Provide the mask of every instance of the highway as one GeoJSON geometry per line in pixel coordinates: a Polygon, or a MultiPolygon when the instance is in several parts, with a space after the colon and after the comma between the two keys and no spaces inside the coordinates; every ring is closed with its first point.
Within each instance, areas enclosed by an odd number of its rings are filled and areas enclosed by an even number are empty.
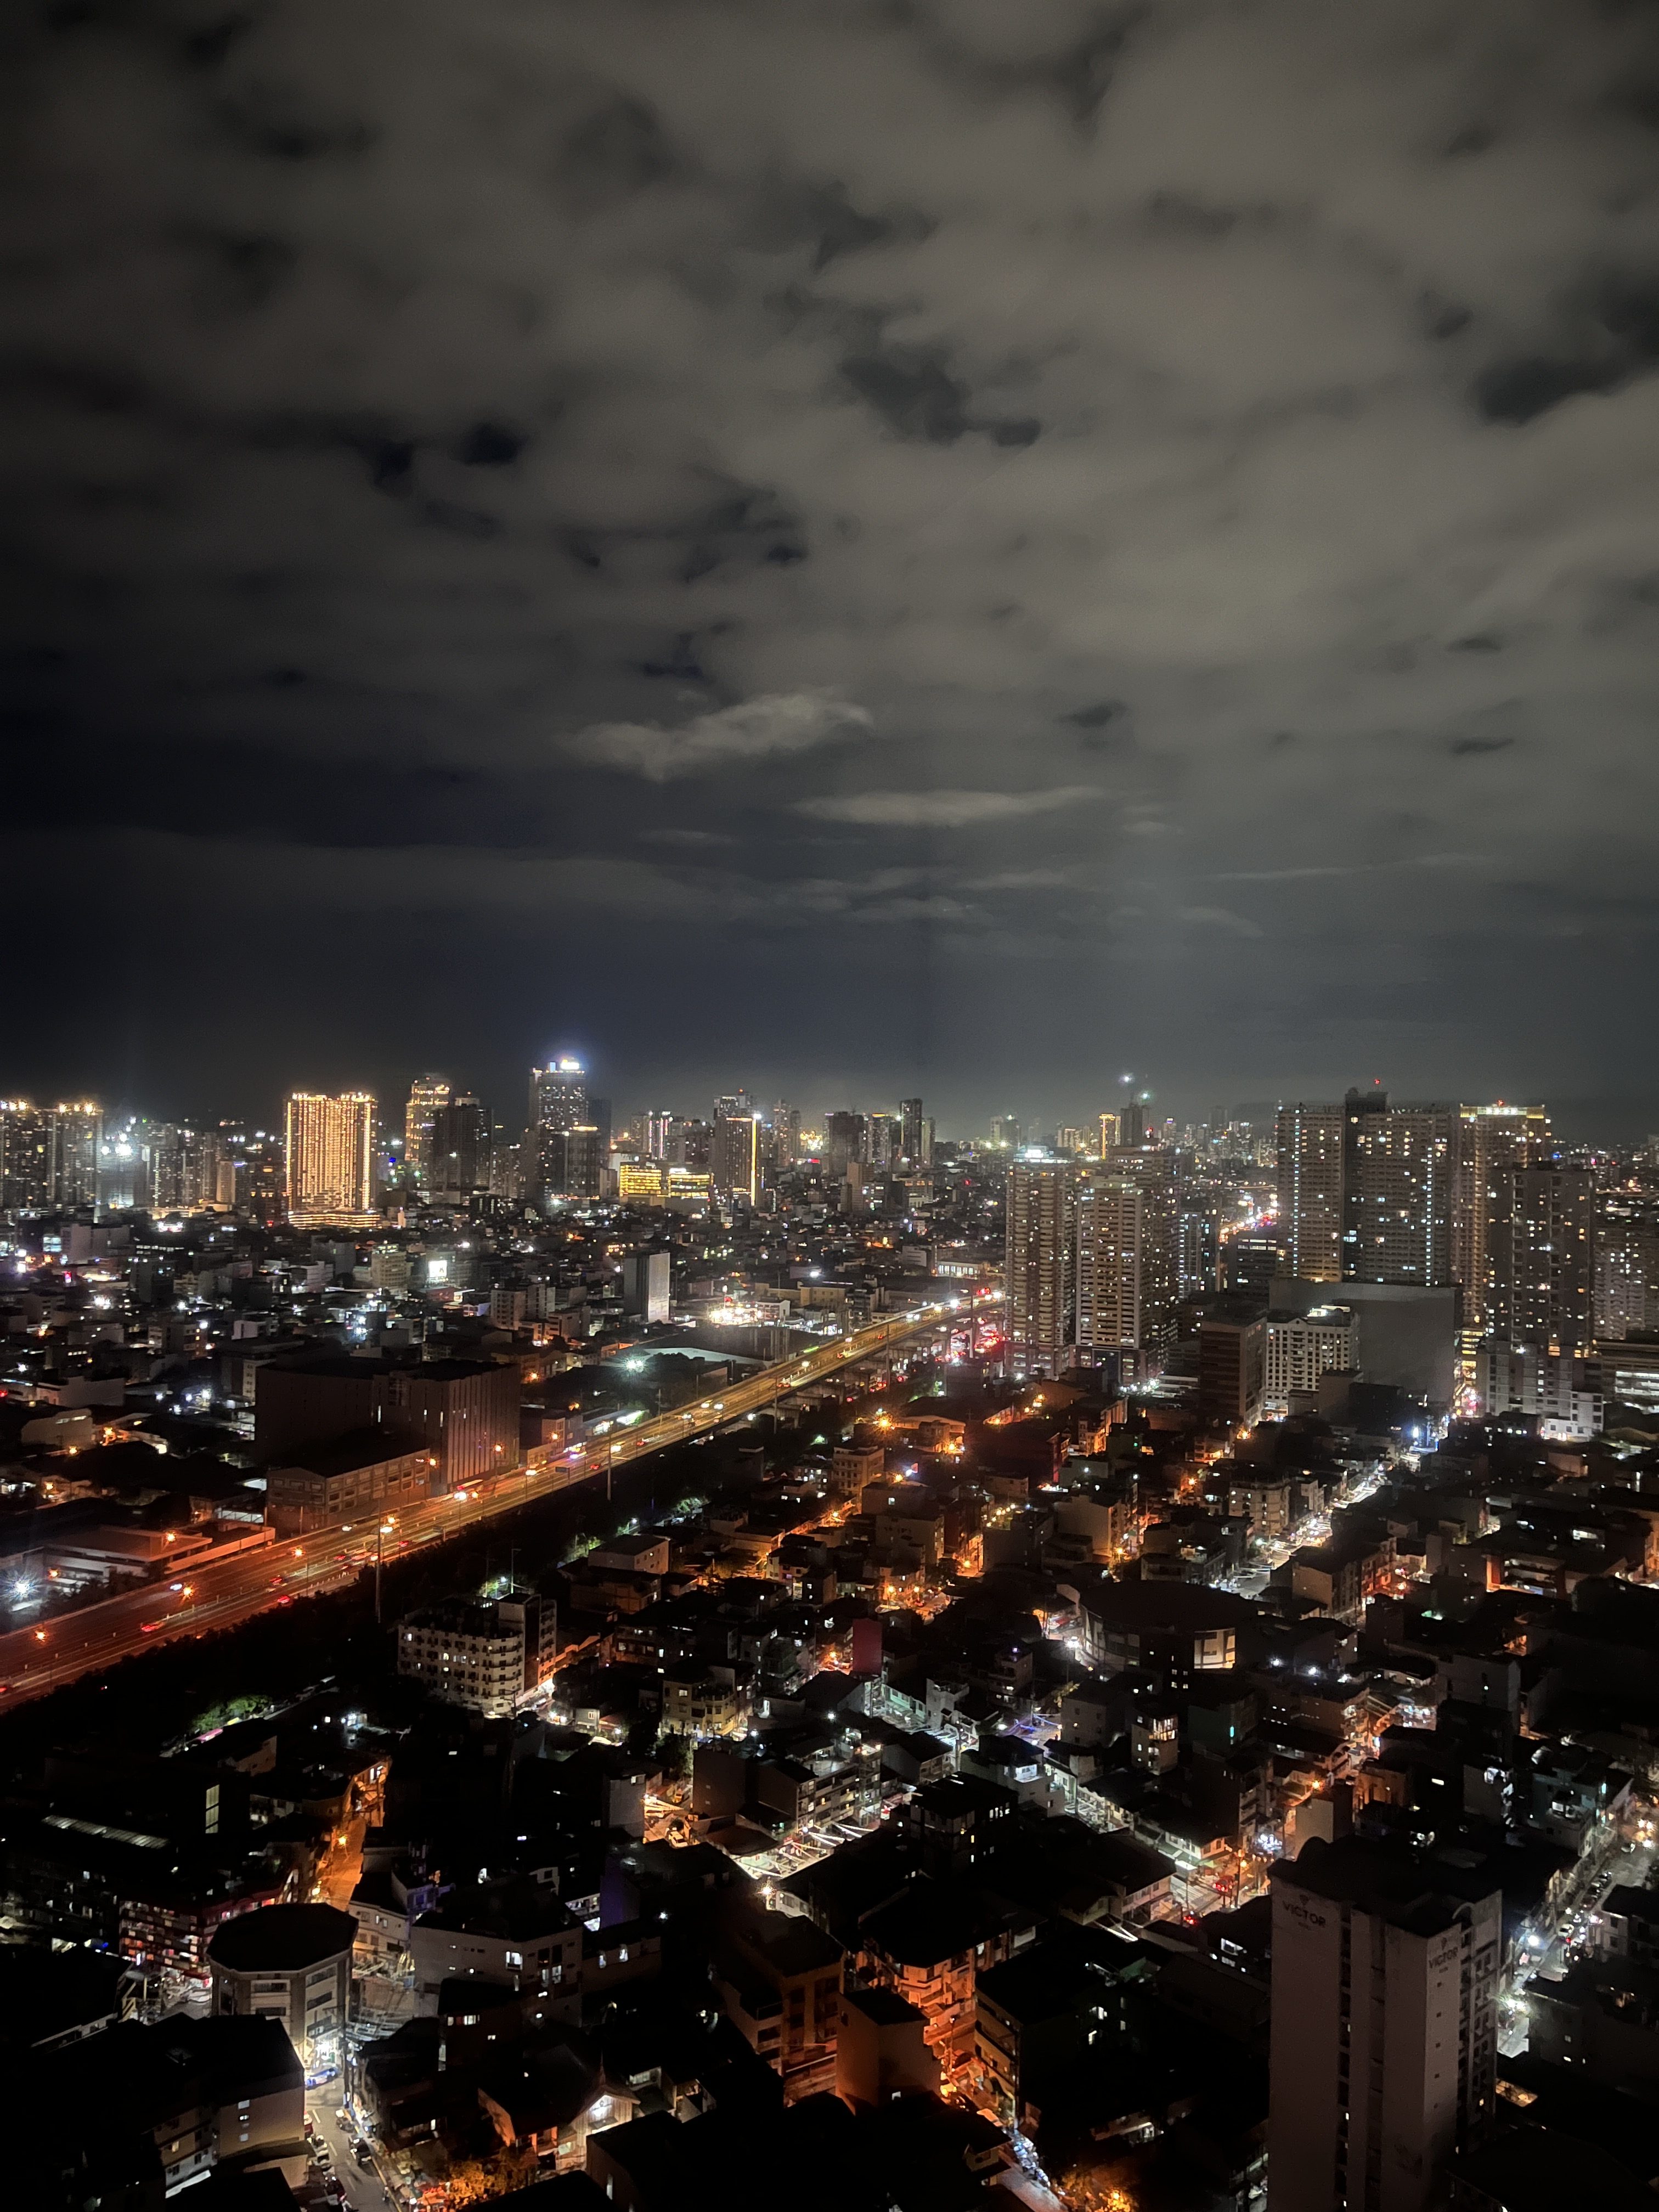
{"type": "Polygon", "coordinates": [[[297,1598],[347,1586],[380,1558],[387,1561],[580,1483],[598,1480],[672,1443],[712,1433],[866,1359],[993,1309],[996,1298],[963,1298],[914,1308],[777,1363],[685,1407],[640,1420],[561,1456],[490,1480],[486,1485],[404,1508],[385,1520],[324,1529],[290,1541],[274,1541],[194,1567],[185,1558],[171,1582],[157,1582],[0,1636],[0,1711],[163,1643],[225,1628],[297,1598]]]}

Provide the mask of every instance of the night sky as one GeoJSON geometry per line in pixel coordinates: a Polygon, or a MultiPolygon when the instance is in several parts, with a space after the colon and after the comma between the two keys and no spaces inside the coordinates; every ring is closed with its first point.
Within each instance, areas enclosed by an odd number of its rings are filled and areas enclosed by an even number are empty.
{"type": "Polygon", "coordinates": [[[1000,1109],[1069,1120],[1099,1109],[1131,1068],[1183,1111],[1382,1077],[1398,1094],[1604,1099],[1637,1131],[1659,1093],[1654,720],[1659,661],[1659,9],[1526,0],[136,0],[15,5],[0,52],[6,313],[3,342],[8,1010],[0,1089],[89,1088],[156,1112],[268,1111],[288,1083],[403,1085],[418,1065],[473,1081],[512,1118],[533,1054],[579,1049],[617,1101],[700,1109],[735,1083],[817,1109],[921,1090],[947,1128],[1000,1109]]]}

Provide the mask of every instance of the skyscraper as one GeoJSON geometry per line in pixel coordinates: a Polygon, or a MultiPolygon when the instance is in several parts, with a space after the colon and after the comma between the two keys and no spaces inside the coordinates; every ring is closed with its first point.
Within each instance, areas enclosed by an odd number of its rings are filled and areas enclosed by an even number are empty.
{"type": "Polygon", "coordinates": [[[711,1155],[711,1170],[715,1192],[723,1197],[744,1197],[751,1205],[758,1203],[762,1184],[762,1124],[754,1112],[730,1113],[717,1109],[711,1155]]]}
{"type": "Polygon", "coordinates": [[[1142,1194],[1134,1180],[1097,1170],[1084,1172],[1076,1185],[1075,1272],[1075,1340],[1080,1352],[1087,1356],[1140,1346],[1142,1340],[1142,1194]]]}
{"type": "Polygon", "coordinates": [[[49,1202],[53,1207],[67,1210],[94,1207],[96,1204],[98,1187],[98,1155],[102,1127],[101,1108],[93,1101],[58,1103],[44,1113],[49,1202]]]}
{"type": "Polygon", "coordinates": [[[604,1191],[606,1159],[602,1132],[593,1124],[580,1124],[549,1130],[544,1136],[540,1154],[542,1183],[539,1194],[544,1199],[589,1200],[599,1197],[604,1191]]]}
{"type": "Polygon", "coordinates": [[[1498,1176],[1499,1203],[1489,1228],[1491,1273],[1489,1327],[1494,1336],[1512,1346],[1531,1346],[1567,1352],[1587,1350],[1594,1334],[1596,1194],[1593,1170],[1549,1163],[1514,1167],[1498,1176]]]}
{"type": "Polygon", "coordinates": [[[666,1159],[675,1119],[671,1109],[652,1109],[644,1118],[644,1152],[647,1158],[659,1161],[666,1159]]]}
{"type": "Polygon", "coordinates": [[[404,1111],[404,1165],[420,1178],[425,1179],[430,1157],[434,1115],[451,1098],[451,1085],[446,1079],[433,1075],[417,1076],[410,1088],[404,1111]]]}
{"type": "Polygon", "coordinates": [[[1316,1838],[1273,1869],[1269,2212],[1423,2212],[1443,2193],[1445,2163],[1455,2149],[1485,2134],[1494,2113],[1498,1976],[1503,1943],[1502,1898],[1495,1880],[1449,1862],[1419,1863],[1407,1849],[1349,1838],[1330,1844],[1316,1838]]]}
{"type": "Polygon", "coordinates": [[[868,1157],[866,1118],[863,1114],[839,1109],[825,1115],[824,1169],[834,1180],[843,1177],[850,1165],[865,1163],[868,1157]]]}
{"type": "Polygon", "coordinates": [[[801,1118],[799,1108],[781,1100],[771,1109],[771,1127],[773,1158],[775,1165],[780,1170],[794,1166],[800,1159],[801,1118]]]}
{"type": "Polygon", "coordinates": [[[372,1152],[375,1100],[367,1092],[332,1095],[292,1093],[286,1103],[284,1146],[286,1201],[289,1218],[300,1220],[358,1220],[368,1215],[373,1205],[372,1152]]]}
{"type": "Polygon", "coordinates": [[[1106,1111],[1098,1115],[1098,1156],[1103,1159],[1122,1141],[1121,1131],[1122,1127],[1121,1118],[1117,1113],[1106,1111]]]}
{"type": "Polygon", "coordinates": [[[1548,1151],[1549,1120],[1542,1105],[1518,1106],[1502,1103],[1461,1109],[1460,1177],[1455,1238],[1455,1279],[1463,1287],[1464,1328],[1478,1334],[1488,1325],[1492,1316],[1497,1235],[1512,1194],[1505,1180],[1511,1170],[1548,1151]]]}
{"type": "Polygon", "coordinates": [[[10,1215],[45,1210],[51,1202],[50,1160],[45,1116],[27,1099],[0,1099],[0,1210],[10,1215]]]}
{"type": "Polygon", "coordinates": [[[590,1127],[585,1067],[578,1059],[566,1055],[531,1071],[526,1147],[535,1164],[532,1176],[532,1188],[550,1192],[562,1191],[568,1165],[565,1148],[554,1141],[579,1125],[590,1127]]]}
{"type": "Polygon", "coordinates": [[[475,1194],[489,1187],[491,1135],[487,1111],[477,1097],[464,1094],[451,1097],[435,1109],[430,1130],[426,1164],[426,1182],[433,1197],[440,1205],[463,1206],[475,1194]]]}
{"type": "Polygon", "coordinates": [[[1344,1115],[1340,1106],[1297,1104],[1280,1108],[1277,1119],[1277,1158],[1279,1237],[1287,1272],[1294,1278],[1314,1281],[1338,1281],[1342,1276],[1344,1115]]]}
{"type": "Polygon", "coordinates": [[[1457,1109],[1437,1105],[1389,1108],[1384,1091],[1350,1090],[1345,1100],[1343,1153],[1343,1278],[1364,1282],[1439,1286],[1454,1281],[1454,1235],[1461,1124],[1457,1109]]]}
{"type": "Polygon", "coordinates": [[[1103,1167],[1111,1176],[1132,1182],[1139,1194],[1139,1344],[1147,1371],[1157,1371],[1174,1347],[1180,1295],[1181,1224],[1182,1174],[1191,1158],[1171,1148],[1146,1146],[1115,1147],[1103,1167]]]}
{"type": "Polygon", "coordinates": [[[866,1156],[872,1167],[890,1167],[897,1163],[902,1154],[902,1121],[899,1116],[878,1111],[868,1116],[866,1156]]]}
{"type": "Polygon", "coordinates": [[[1009,1170],[1006,1194],[1006,1279],[1009,1364],[1019,1371],[1052,1376],[1061,1373],[1069,1361],[1075,1326],[1075,1236],[1078,1170],[1071,1164],[1017,1164],[1009,1170]]]}
{"type": "Polygon", "coordinates": [[[992,1118],[989,1132],[989,1143],[995,1149],[1019,1150],[1024,1142],[1024,1125],[1018,1119],[1011,1115],[1001,1115],[992,1118]]]}
{"type": "Polygon", "coordinates": [[[920,1097],[900,1100],[901,1155],[904,1164],[913,1169],[927,1166],[931,1160],[931,1123],[923,1115],[923,1101],[920,1097]]]}

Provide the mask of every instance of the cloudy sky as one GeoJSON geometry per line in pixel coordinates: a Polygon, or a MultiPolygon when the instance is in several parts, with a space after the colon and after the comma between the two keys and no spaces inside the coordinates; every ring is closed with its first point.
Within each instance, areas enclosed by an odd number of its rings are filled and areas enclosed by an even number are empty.
{"type": "Polygon", "coordinates": [[[286,1083],[367,1080],[391,1093],[422,1063],[477,1082],[511,1115],[533,1053],[584,1049],[618,1099],[699,1108],[718,1084],[823,1105],[921,1089],[951,1127],[1001,1108],[1066,1119],[1097,1109],[1129,1068],[1184,1109],[1384,1078],[1398,1092],[1604,1098],[1638,1127],[1659,1093],[1654,719],[1659,668],[1659,10],[1632,0],[30,0],[0,50],[4,215],[5,861],[11,1001],[1,1087],[91,1086],[161,1110],[264,1110],[286,1083]]]}

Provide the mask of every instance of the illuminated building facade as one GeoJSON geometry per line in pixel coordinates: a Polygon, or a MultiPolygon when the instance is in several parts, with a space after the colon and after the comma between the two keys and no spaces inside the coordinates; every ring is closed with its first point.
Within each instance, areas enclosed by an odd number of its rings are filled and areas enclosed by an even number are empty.
{"type": "Polygon", "coordinates": [[[1066,1164],[1018,1164],[1009,1170],[1006,1193],[1006,1271],[1009,1364],[1018,1372],[1055,1376],[1068,1364],[1075,1324],[1075,1234],[1079,1171],[1066,1164]]]}
{"type": "Polygon", "coordinates": [[[1494,1272],[1513,1192],[1507,1180],[1515,1169],[1547,1152],[1550,1141],[1549,1121],[1544,1107],[1498,1103],[1461,1109],[1460,1186],[1455,1238],[1455,1279],[1464,1288],[1464,1328],[1478,1333],[1491,1322],[1494,1309],[1494,1272]]]}
{"type": "Polygon", "coordinates": [[[1385,1092],[1350,1091],[1344,1104],[1342,1278],[1356,1281],[1440,1286],[1454,1280],[1454,1242],[1461,1121],[1457,1109],[1435,1105],[1389,1108],[1385,1092]]]}
{"type": "Polygon", "coordinates": [[[424,1176],[434,1200],[441,1205],[461,1206],[489,1186],[491,1134],[487,1109],[475,1096],[453,1097],[434,1109],[423,1166],[424,1176]]]}
{"type": "Polygon", "coordinates": [[[1516,1167],[1499,1178],[1500,1203],[1491,1227],[1490,1327],[1493,1334],[1510,1346],[1528,1345],[1567,1352],[1588,1348],[1594,1332],[1596,1200],[1593,1170],[1553,1164],[1516,1167]]]}
{"type": "Polygon", "coordinates": [[[369,1217],[373,1205],[372,1152],[375,1101],[367,1091],[333,1095],[300,1092],[290,1095],[286,1103],[283,1155],[287,1210],[290,1220],[356,1222],[369,1217]]]}
{"type": "Polygon", "coordinates": [[[451,1100],[451,1086],[447,1079],[432,1074],[416,1078],[406,1102],[404,1118],[404,1165],[424,1180],[430,1159],[435,1115],[451,1100]]]}
{"type": "Polygon", "coordinates": [[[1301,1280],[1334,1281],[1342,1279],[1344,1115],[1340,1106],[1297,1104],[1280,1109],[1277,1119],[1278,1228],[1287,1273],[1301,1280]]]}
{"type": "Polygon", "coordinates": [[[1075,1341],[1085,1354],[1139,1346],[1142,1340],[1142,1194],[1134,1181],[1098,1171],[1084,1174],[1076,1184],[1075,1341]]]}

